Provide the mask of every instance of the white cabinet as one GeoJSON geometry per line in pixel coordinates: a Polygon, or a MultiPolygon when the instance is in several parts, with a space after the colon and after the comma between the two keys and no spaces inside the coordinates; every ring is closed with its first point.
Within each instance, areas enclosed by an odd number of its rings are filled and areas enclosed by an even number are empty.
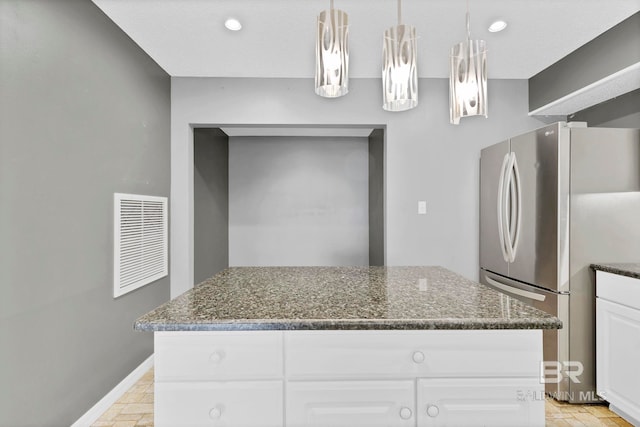
{"type": "Polygon", "coordinates": [[[414,381],[343,381],[291,382],[287,383],[286,420],[286,426],[327,426],[338,427],[415,426],[415,410],[414,406],[415,386],[414,381]]]}
{"type": "Polygon", "coordinates": [[[539,369],[542,356],[542,330],[440,330],[396,331],[364,330],[357,331],[171,332],[155,332],[156,357],[155,414],[157,426],[281,426],[294,427],[317,426],[386,426],[477,425],[542,426],[544,422],[543,384],[539,381],[539,369]],[[436,407],[440,415],[433,416],[436,407]]]}
{"type": "Polygon", "coordinates": [[[611,409],[636,425],[640,425],[640,372],[638,365],[640,358],[640,280],[629,277],[598,271],[596,285],[597,289],[596,310],[596,340],[597,394],[609,402],[611,409]]]}
{"type": "Polygon", "coordinates": [[[258,427],[281,427],[283,423],[283,386],[282,381],[235,381],[233,382],[160,382],[155,385],[155,425],[172,427],[229,426],[258,427]]]}
{"type": "Polygon", "coordinates": [[[544,426],[544,418],[539,415],[544,413],[544,395],[539,386],[539,379],[529,378],[506,379],[484,378],[465,379],[455,378],[418,379],[417,402],[417,418],[419,427],[454,426],[458,427],[473,426],[511,427],[516,426],[544,426]]]}
{"type": "Polygon", "coordinates": [[[300,379],[323,376],[353,378],[411,378],[423,376],[434,377],[475,377],[479,376],[506,377],[528,376],[532,374],[531,367],[539,365],[539,357],[531,348],[529,335],[516,330],[478,330],[472,331],[450,330],[422,331],[302,331],[285,335],[287,360],[286,369],[289,378],[300,379]],[[489,351],[493,357],[487,357],[489,351]]]}
{"type": "Polygon", "coordinates": [[[252,331],[238,332],[167,332],[155,335],[155,381],[234,380],[281,379],[283,370],[283,357],[282,332],[278,331],[256,332],[252,331]]]}
{"type": "Polygon", "coordinates": [[[246,332],[155,332],[155,353],[154,420],[157,427],[169,427],[182,426],[187,427],[208,426],[231,427],[235,426],[252,427],[280,427],[284,424],[283,403],[284,388],[283,383],[282,331],[246,332]]]}

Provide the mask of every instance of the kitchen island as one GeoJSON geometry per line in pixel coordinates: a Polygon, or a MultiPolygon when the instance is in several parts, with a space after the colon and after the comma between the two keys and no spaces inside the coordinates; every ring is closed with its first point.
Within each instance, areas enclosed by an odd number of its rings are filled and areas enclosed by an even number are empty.
{"type": "Polygon", "coordinates": [[[155,425],[294,426],[389,426],[490,425],[495,426],[544,425],[544,386],[539,379],[542,356],[542,329],[561,328],[559,319],[440,267],[236,267],[227,269],[135,321],[135,329],[155,332],[155,425]]]}

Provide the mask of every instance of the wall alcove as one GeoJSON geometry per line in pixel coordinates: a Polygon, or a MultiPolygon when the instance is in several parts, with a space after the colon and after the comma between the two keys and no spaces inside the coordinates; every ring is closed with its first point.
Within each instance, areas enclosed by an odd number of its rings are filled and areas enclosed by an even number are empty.
{"type": "Polygon", "coordinates": [[[385,265],[385,130],[384,126],[307,127],[208,126],[193,128],[194,175],[193,180],[194,219],[194,285],[229,266],[385,265]]]}

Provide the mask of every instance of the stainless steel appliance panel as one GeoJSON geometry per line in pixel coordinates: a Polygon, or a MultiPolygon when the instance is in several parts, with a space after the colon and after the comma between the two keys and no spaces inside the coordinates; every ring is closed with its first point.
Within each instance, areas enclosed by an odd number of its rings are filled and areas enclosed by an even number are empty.
{"type": "Polygon", "coordinates": [[[509,277],[524,282],[552,290],[558,290],[558,247],[558,169],[559,125],[554,124],[511,139],[511,150],[515,155],[518,166],[520,186],[520,234],[513,262],[509,266],[509,277]]]}
{"type": "MultiPolygon", "coordinates": [[[[560,355],[568,355],[567,340],[568,312],[566,308],[569,303],[569,295],[560,294],[524,284],[496,274],[480,269],[480,282],[501,292],[510,298],[517,299],[560,318],[563,322],[563,329],[558,330],[552,329],[543,331],[543,361],[555,363],[562,360],[560,355]]],[[[553,396],[564,398],[568,395],[568,381],[564,379],[559,383],[551,381],[545,384],[545,391],[553,396]]]]}
{"type": "Polygon", "coordinates": [[[572,129],[571,134],[571,179],[570,254],[570,313],[569,360],[582,361],[584,368],[580,383],[572,384],[571,401],[584,401],[579,395],[588,396],[595,388],[595,274],[588,265],[600,262],[636,262],[640,256],[640,129],[614,129],[592,128],[588,129],[572,129]]]}
{"type": "Polygon", "coordinates": [[[590,402],[598,399],[595,392],[595,275],[589,265],[600,262],[633,262],[640,259],[640,138],[639,129],[586,128],[583,124],[568,124],[562,122],[510,139],[508,153],[504,143],[483,150],[481,164],[480,278],[482,283],[494,287],[512,298],[516,298],[557,316],[563,321],[563,329],[543,332],[545,360],[562,364],[581,362],[583,370],[579,382],[569,381],[568,372],[564,372],[562,383],[546,385],[547,390],[560,400],[575,402],[590,402]],[[500,241],[511,241],[506,258],[511,260],[505,273],[503,263],[505,258],[500,241]],[[508,220],[500,226],[496,199],[503,201],[500,215],[508,220]],[[513,167],[501,168],[500,158],[506,155],[513,167]],[[500,239],[500,232],[509,234],[509,239],[500,239]],[[497,187],[504,190],[498,195],[497,187]]]}
{"type": "Polygon", "coordinates": [[[498,184],[504,159],[509,152],[509,141],[505,141],[481,150],[480,169],[480,240],[481,244],[480,253],[480,265],[489,270],[504,275],[508,275],[508,263],[503,257],[497,219],[498,184]]]}

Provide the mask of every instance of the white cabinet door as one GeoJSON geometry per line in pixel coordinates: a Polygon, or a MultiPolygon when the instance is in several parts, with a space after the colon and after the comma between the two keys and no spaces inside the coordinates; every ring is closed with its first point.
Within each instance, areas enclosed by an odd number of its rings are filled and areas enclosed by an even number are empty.
{"type": "Polygon", "coordinates": [[[599,395],[611,403],[611,404],[636,420],[640,420],[640,372],[638,365],[640,358],[640,310],[633,309],[622,305],[597,298],[596,303],[596,314],[597,330],[596,334],[597,368],[597,391],[599,395]]]}
{"type": "Polygon", "coordinates": [[[320,381],[316,382],[288,382],[286,386],[286,427],[318,426],[327,427],[351,427],[364,426],[368,427],[385,426],[401,427],[406,426],[415,426],[415,417],[414,398],[415,392],[414,381],[320,381]]]}
{"type": "Polygon", "coordinates": [[[474,379],[424,379],[418,380],[417,418],[419,427],[434,426],[454,426],[458,427],[475,426],[505,427],[544,426],[544,387],[537,378],[511,379],[478,378],[474,379]]]}
{"type": "Polygon", "coordinates": [[[154,400],[155,422],[156,427],[188,427],[209,426],[228,427],[232,426],[253,427],[283,427],[283,386],[281,381],[243,381],[241,382],[164,382],[155,384],[155,396],[154,400]]]}

